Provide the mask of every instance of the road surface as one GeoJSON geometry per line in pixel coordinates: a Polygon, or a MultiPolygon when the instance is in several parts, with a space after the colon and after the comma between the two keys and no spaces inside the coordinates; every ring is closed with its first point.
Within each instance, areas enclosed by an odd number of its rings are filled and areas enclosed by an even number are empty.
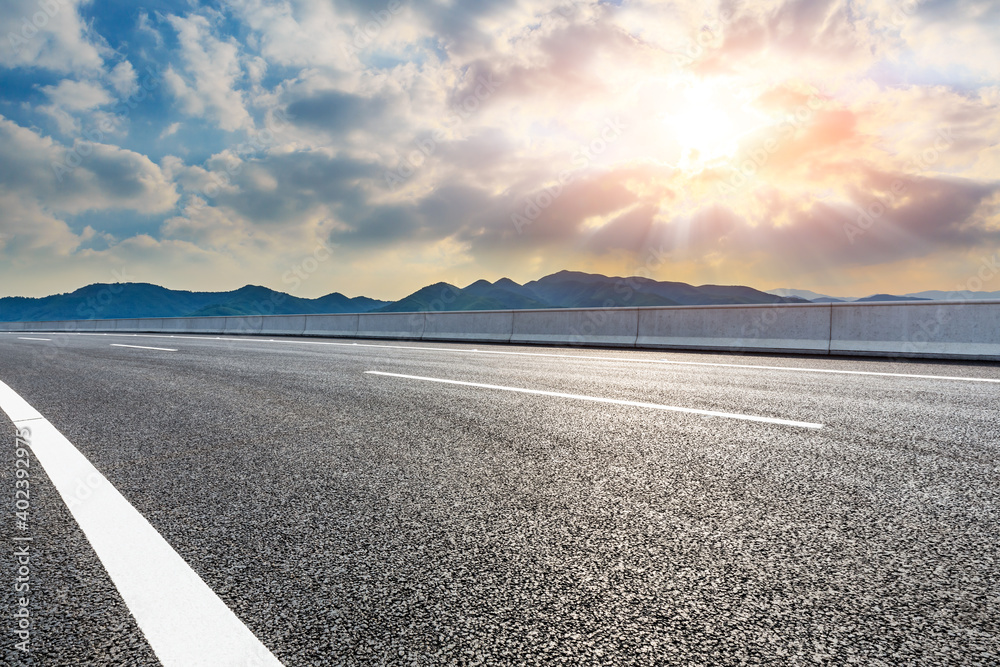
{"type": "Polygon", "coordinates": [[[1000,665],[1000,619],[1000,365],[343,340],[11,333],[0,335],[0,400],[6,412],[0,487],[13,515],[3,519],[4,663],[18,665],[191,665],[191,651],[217,666],[198,629],[233,641],[232,665],[614,664],[619,665],[1000,665]],[[30,506],[24,525],[16,523],[17,415],[39,438],[30,462],[30,506]],[[17,649],[17,545],[30,544],[30,655],[17,649]]]}

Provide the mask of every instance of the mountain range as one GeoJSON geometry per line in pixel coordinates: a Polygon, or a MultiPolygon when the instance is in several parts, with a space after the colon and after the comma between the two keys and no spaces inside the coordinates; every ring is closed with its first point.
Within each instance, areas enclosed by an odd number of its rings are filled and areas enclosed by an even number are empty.
{"type": "MultiPolygon", "coordinates": [[[[351,298],[336,292],[314,299],[300,298],[264,287],[250,285],[229,292],[198,292],[174,290],[147,283],[92,284],[72,292],[39,298],[17,297],[0,298],[0,321],[43,321],[47,320],[278,314],[297,314],[529,309],[545,308],[755,304],[927,299],[950,296],[943,292],[925,292],[899,296],[880,294],[859,299],[832,297],[805,290],[783,289],[765,292],[744,286],[694,285],[636,277],[614,277],[571,271],[561,271],[521,285],[505,277],[492,283],[482,279],[462,288],[442,282],[427,286],[397,301],[389,302],[360,296],[351,298]]],[[[963,298],[1000,298],[1000,292],[971,292],[959,295],[963,298]]]]}
{"type": "Polygon", "coordinates": [[[385,312],[409,312],[431,310],[485,310],[578,307],[651,306],[719,304],[784,303],[804,302],[802,298],[778,296],[743,286],[692,285],[678,282],[665,282],[639,277],[626,278],[562,271],[522,285],[506,278],[491,283],[482,279],[462,289],[444,282],[425,287],[394,303],[363,297],[350,298],[336,292],[316,299],[304,299],[259,286],[247,286],[230,292],[197,292],[173,290],[146,283],[93,284],[73,292],[40,298],[12,297],[0,298],[0,321],[43,321],[47,320],[236,315],[385,312]]]}
{"type": "Polygon", "coordinates": [[[365,312],[380,307],[388,302],[363,297],[349,298],[339,293],[334,293],[315,299],[304,299],[258,286],[247,286],[230,292],[197,292],[173,290],[147,283],[91,284],[73,292],[38,298],[14,297],[0,298],[0,321],[37,321],[79,319],[101,319],[261,314],[299,314],[365,312]]]}

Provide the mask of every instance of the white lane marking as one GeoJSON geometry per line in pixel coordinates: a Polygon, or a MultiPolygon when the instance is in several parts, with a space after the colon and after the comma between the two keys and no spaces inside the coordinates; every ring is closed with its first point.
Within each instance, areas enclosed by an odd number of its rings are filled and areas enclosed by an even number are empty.
{"type": "Polygon", "coordinates": [[[759,416],[671,406],[660,404],[606,398],[541,390],[494,385],[462,381],[408,375],[375,371],[364,371],[368,374],[439,383],[474,387],[563,398],[660,410],[734,419],[815,429],[824,428],[823,424],[781,419],[759,416]]]}
{"type": "MultiPolygon", "coordinates": [[[[517,356],[540,357],[581,360],[607,361],[633,363],[646,363],[721,367],[827,373],[942,380],[1000,383],[1000,379],[953,376],[926,375],[865,371],[857,371],[834,369],[821,369],[802,367],[789,367],[699,362],[688,362],[657,359],[628,359],[616,357],[504,351],[500,350],[448,348],[374,344],[342,343],[323,341],[278,340],[279,343],[343,346],[350,345],[364,347],[409,350],[468,353],[472,352],[508,356],[517,356]]],[[[635,351],[643,352],[648,350],[635,349],[635,351]]]]}
{"type": "Polygon", "coordinates": [[[47,338],[22,337],[18,337],[19,340],[45,341],[51,341],[51,339],[47,338]]]}
{"type": "Polygon", "coordinates": [[[163,351],[169,351],[174,352],[178,351],[177,349],[154,347],[140,346],[135,345],[117,344],[111,344],[111,346],[116,347],[120,347],[138,349],[154,350],[163,351]]]}
{"type": "Polygon", "coordinates": [[[4,383],[0,381],[0,407],[16,425],[21,422],[43,419],[42,415],[29,404],[18,394],[14,390],[4,383]]]}
{"type": "MultiPolygon", "coordinates": [[[[662,364],[769,370],[792,372],[803,372],[921,379],[994,383],[1000,383],[1000,379],[959,376],[947,376],[833,369],[822,369],[806,367],[789,367],[758,365],[676,361],[661,359],[626,359],[621,357],[504,351],[500,350],[434,347],[348,343],[328,341],[294,340],[285,339],[273,341],[280,344],[322,345],[331,346],[350,346],[434,352],[469,353],[475,351],[481,354],[555,358],[577,360],[662,364]]],[[[251,337],[237,337],[223,338],[192,335],[174,336],[147,334],[100,334],[75,332],[67,335],[111,335],[147,338],[181,338],[195,340],[237,340],[249,342],[265,342],[251,337]]],[[[636,348],[629,351],[649,353],[653,351],[636,348]]]]}
{"type": "Polygon", "coordinates": [[[146,520],[57,429],[5,383],[0,382],[0,407],[20,431],[28,430],[30,447],[92,546],[159,660],[166,667],[234,667],[243,666],[278,667],[282,665],[146,520]],[[85,500],[77,496],[79,487],[85,485],[91,493],[85,500]]]}

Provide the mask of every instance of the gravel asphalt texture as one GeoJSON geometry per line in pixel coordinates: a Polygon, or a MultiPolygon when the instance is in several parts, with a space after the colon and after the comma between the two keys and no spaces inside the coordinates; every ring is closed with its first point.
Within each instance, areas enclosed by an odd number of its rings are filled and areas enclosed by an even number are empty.
{"type": "MultiPolygon", "coordinates": [[[[59,335],[46,343],[0,334],[0,377],[43,414],[106,476],[287,667],[330,665],[1000,665],[1000,383],[663,364],[663,360],[1000,378],[1000,365],[392,342],[283,339],[59,335]],[[817,422],[825,428],[807,429],[364,374],[372,370],[817,422]],[[176,353],[113,347],[111,343],[173,347],[176,353]]],[[[0,663],[14,665],[155,665],[159,663],[80,529],[40,468],[32,468],[34,651],[28,661],[13,650],[11,614],[3,614],[0,663]]],[[[13,610],[12,518],[2,520],[4,610],[13,610]]],[[[9,442],[0,458],[0,491],[13,499],[14,428],[1,416],[9,442]]]]}

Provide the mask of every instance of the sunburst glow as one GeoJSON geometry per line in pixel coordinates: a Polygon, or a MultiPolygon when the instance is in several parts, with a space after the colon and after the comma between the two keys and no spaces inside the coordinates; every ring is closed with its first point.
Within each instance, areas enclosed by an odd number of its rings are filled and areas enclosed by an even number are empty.
{"type": "Polygon", "coordinates": [[[663,120],[680,149],[676,166],[686,171],[694,172],[723,163],[736,156],[741,135],[762,124],[760,119],[749,113],[733,93],[709,84],[702,83],[689,86],[674,100],[671,110],[663,114],[663,120]]]}

